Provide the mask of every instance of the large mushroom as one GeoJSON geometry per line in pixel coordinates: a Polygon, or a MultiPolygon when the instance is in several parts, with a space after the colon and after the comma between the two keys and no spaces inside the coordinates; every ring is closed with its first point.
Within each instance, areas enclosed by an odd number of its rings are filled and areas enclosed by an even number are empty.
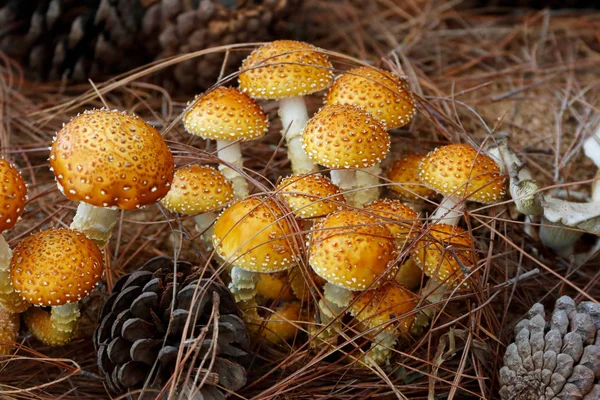
{"type": "Polygon", "coordinates": [[[170,187],[174,171],[174,161],[169,149],[158,131],[138,117],[120,111],[103,109],[95,109],[78,114],[58,132],[51,147],[50,164],[56,178],[59,189],[70,200],[80,202],[71,228],[82,232],[102,248],[109,240],[118,215],[118,209],[131,210],[153,204],[166,195],[170,187]]]}
{"type": "MultiPolygon", "coordinates": [[[[269,124],[268,119],[261,107],[249,96],[233,88],[219,87],[207,93],[197,97],[183,117],[184,128],[191,134],[208,139],[216,140],[217,144],[218,157],[227,164],[242,167],[243,161],[241,152],[240,141],[258,139],[267,133],[269,124]]],[[[248,184],[245,178],[227,165],[221,163],[219,167],[222,173],[233,183],[235,198],[242,198],[248,195],[248,184]]]]}
{"type": "Polygon", "coordinates": [[[302,148],[301,139],[301,133],[308,120],[308,114],[303,97],[329,87],[333,80],[332,66],[324,52],[308,43],[286,40],[281,40],[266,44],[258,48],[244,60],[239,77],[239,85],[241,90],[254,98],[260,99],[279,100],[279,113],[288,148],[288,156],[294,173],[309,173],[317,171],[317,167],[305,153],[302,148]]]}

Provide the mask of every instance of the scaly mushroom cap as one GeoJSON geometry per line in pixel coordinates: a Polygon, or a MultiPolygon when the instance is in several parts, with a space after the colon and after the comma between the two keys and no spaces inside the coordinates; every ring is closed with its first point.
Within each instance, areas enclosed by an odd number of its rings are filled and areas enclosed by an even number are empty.
{"type": "Polygon", "coordinates": [[[243,61],[239,78],[240,89],[254,98],[278,100],[285,97],[302,96],[317,92],[330,86],[333,81],[332,65],[329,61],[327,55],[316,47],[306,43],[287,40],[281,40],[269,43],[260,47],[254,51],[243,61]]]}
{"type": "Polygon", "coordinates": [[[318,174],[312,174],[308,175],[292,175],[283,179],[277,187],[283,198],[294,213],[297,218],[315,218],[324,216],[339,210],[346,202],[338,187],[332,183],[330,179],[318,174]]]}
{"type": "Polygon", "coordinates": [[[32,307],[24,313],[24,321],[31,334],[39,341],[48,346],[54,346],[52,347],[62,346],[70,342],[76,336],[77,328],[70,331],[64,331],[56,329],[53,324],[51,318],[51,314],[45,310],[37,307],[32,307]]]}
{"type": "Polygon", "coordinates": [[[327,216],[313,228],[312,238],[309,242],[310,250],[309,263],[315,272],[330,283],[353,291],[364,290],[371,286],[380,276],[387,274],[387,278],[393,277],[395,273],[396,249],[395,242],[391,232],[374,217],[360,211],[350,210],[344,210],[327,216]]]}
{"type": "Polygon", "coordinates": [[[233,185],[220,172],[213,168],[208,166],[191,165],[179,169],[175,172],[171,188],[165,197],[161,200],[161,204],[168,209],[173,212],[191,215],[199,214],[218,209],[226,203],[233,199],[233,185]]]}
{"type": "Polygon", "coordinates": [[[119,208],[129,210],[155,203],[168,193],[173,176],[174,168],[173,157],[159,132],[141,119],[116,110],[97,109],[84,112],[76,116],[59,131],[51,147],[50,162],[60,189],[69,200],[84,202],[98,207],[119,208]]]}
{"type": "Polygon", "coordinates": [[[9,163],[5,159],[0,159],[0,234],[4,231],[12,228],[17,223],[25,208],[27,192],[26,184],[18,171],[9,163]]]}
{"type": "MultiPolygon", "coordinates": [[[[430,226],[429,233],[415,244],[411,257],[427,276],[439,283],[444,285],[449,288],[456,288],[465,278],[465,273],[462,268],[472,269],[476,262],[476,255],[472,253],[473,242],[468,232],[459,227],[446,224],[435,224],[430,226]]],[[[467,289],[471,286],[469,278],[462,283],[461,288],[467,289]]]]}
{"type": "Polygon", "coordinates": [[[213,243],[216,251],[224,260],[244,270],[265,273],[270,273],[288,269],[295,264],[295,256],[292,247],[293,239],[291,226],[285,218],[284,213],[275,201],[258,197],[250,197],[238,201],[225,210],[218,218],[214,225],[213,243]]]}
{"type": "Polygon", "coordinates": [[[262,331],[261,332],[262,337],[272,342],[277,343],[284,342],[293,338],[298,330],[297,326],[300,319],[300,306],[298,302],[287,302],[277,307],[277,309],[267,317],[262,331]]]}
{"type": "Polygon", "coordinates": [[[387,179],[398,184],[391,184],[390,188],[402,198],[411,201],[420,201],[434,196],[436,192],[423,184],[419,178],[419,167],[426,155],[424,154],[409,154],[395,161],[387,171],[387,179]]]}
{"type": "Polygon", "coordinates": [[[350,306],[349,311],[352,316],[358,319],[361,323],[370,328],[379,328],[391,333],[409,335],[411,328],[416,316],[416,313],[402,317],[402,316],[411,312],[417,307],[419,301],[418,297],[407,289],[399,285],[391,283],[388,283],[378,288],[374,289],[355,295],[356,299],[350,306]]]}
{"type": "Polygon", "coordinates": [[[487,204],[497,202],[505,196],[505,189],[506,177],[495,162],[485,154],[480,153],[470,145],[464,144],[453,144],[440,147],[429,153],[423,160],[419,169],[419,179],[427,186],[446,196],[453,196],[487,204]]]}
{"type": "Polygon", "coordinates": [[[20,325],[20,318],[19,314],[13,313],[0,307],[0,356],[4,355],[8,355],[12,353],[13,349],[12,342],[15,342],[18,336],[20,325]]]}
{"type": "Polygon", "coordinates": [[[233,88],[219,87],[201,96],[183,118],[184,129],[189,133],[208,139],[229,141],[258,139],[267,133],[269,124],[268,119],[263,110],[251,97],[233,88]]]}
{"type": "Polygon", "coordinates": [[[367,168],[375,165],[382,161],[388,153],[390,145],[390,139],[389,135],[381,123],[370,114],[356,106],[344,104],[325,105],[307,122],[302,135],[303,147],[308,156],[316,162],[328,168],[367,168]]]}
{"type": "Polygon", "coordinates": [[[371,202],[363,207],[373,213],[382,217],[381,220],[387,227],[393,235],[400,243],[403,246],[406,241],[414,238],[421,224],[418,220],[418,214],[414,209],[398,200],[392,199],[382,199],[371,202]]]}
{"type": "Polygon", "coordinates": [[[256,285],[256,290],[257,294],[271,300],[289,301],[294,299],[295,297],[289,284],[287,278],[287,271],[282,273],[266,274],[260,274],[260,278],[256,285]]]}
{"type": "Polygon", "coordinates": [[[352,104],[360,107],[374,116],[384,124],[387,129],[394,129],[407,125],[416,113],[414,97],[405,79],[400,78],[387,71],[371,67],[358,67],[344,73],[337,78],[324,99],[326,104],[352,104]]]}
{"type": "Polygon", "coordinates": [[[22,241],[15,247],[10,266],[11,278],[15,290],[30,303],[37,306],[55,306],[77,301],[84,297],[94,288],[101,277],[104,265],[102,253],[96,244],[87,238],[84,234],[68,229],[50,229],[30,236],[22,241]]]}

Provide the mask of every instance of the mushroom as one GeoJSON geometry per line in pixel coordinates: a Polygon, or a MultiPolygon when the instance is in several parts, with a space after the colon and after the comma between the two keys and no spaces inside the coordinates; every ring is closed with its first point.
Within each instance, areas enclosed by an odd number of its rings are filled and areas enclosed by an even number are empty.
{"type": "Polygon", "coordinates": [[[60,228],[42,231],[26,238],[15,247],[10,266],[10,274],[14,290],[30,303],[35,306],[51,306],[51,320],[55,329],[60,331],[69,332],[74,330],[79,316],[78,302],[92,290],[100,280],[104,265],[102,252],[97,245],[83,234],[74,230],[60,228]]]}
{"type": "Polygon", "coordinates": [[[161,204],[170,211],[190,215],[195,215],[196,228],[201,234],[206,244],[212,246],[213,224],[217,216],[215,212],[233,199],[234,194],[232,183],[225,178],[220,172],[209,166],[190,165],[176,170],[173,179],[170,190],[165,197],[161,200],[161,204]]]}
{"type": "MultiPolygon", "coordinates": [[[[414,97],[408,86],[407,81],[387,71],[372,67],[363,66],[348,71],[337,78],[326,95],[325,104],[349,104],[358,106],[370,113],[381,122],[385,129],[394,129],[402,127],[408,124],[416,113],[414,97]]],[[[359,198],[355,200],[358,204],[365,204],[379,198],[379,177],[382,171],[378,163],[362,171],[356,171],[357,187],[365,189],[356,192],[355,196],[359,198]]]]}
{"type": "Polygon", "coordinates": [[[51,147],[50,164],[56,178],[59,189],[70,200],[80,202],[71,227],[83,233],[103,248],[109,240],[118,215],[117,209],[131,210],[155,203],[168,193],[173,176],[174,166],[173,157],[159,132],[140,118],[120,111],[103,109],[95,109],[77,115],[58,132],[51,147]]]}
{"type": "Polygon", "coordinates": [[[1,307],[0,308],[0,356],[3,356],[11,354],[13,350],[13,344],[16,340],[18,336],[20,325],[20,317],[18,313],[14,313],[1,307]]]}
{"type": "Polygon", "coordinates": [[[289,301],[281,304],[264,319],[256,320],[252,324],[259,334],[263,338],[273,343],[282,343],[294,338],[298,330],[298,324],[300,317],[301,308],[299,303],[295,301],[289,301]]]}
{"type": "Polygon", "coordinates": [[[269,300],[282,301],[290,301],[295,299],[294,293],[291,288],[287,278],[287,272],[282,273],[262,274],[261,273],[256,284],[256,294],[269,300]]]}
{"type": "Polygon", "coordinates": [[[425,157],[425,154],[407,154],[392,163],[387,172],[387,178],[392,182],[389,187],[398,197],[404,200],[420,204],[425,200],[435,196],[436,192],[423,184],[419,178],[419,166],[425,157]]]}
{"type": "Polygon", "coordinates": [[[301,141],[301,133],[308,120],[308,115],[305,103],[302,97],[319,91],[328,88],[333,80],[332,65],[323,51],[307,43],[287,40],[280,40],[263,45],[251,53],[243,62],[239,76],[239,85],[241,90],[254,98],[274,100],[279,100],[279,114],[288,149],[288,157],[291,163],[293,173],[309,173],[317,171],[317,167],[305,153],[302,148],[301,141]]]}
{"type": "Polygon", "coordinates": [[[256,292],[256,284],[259,278],[259,273],[271,273],[286,270],[292,267],[296,261],[293,232],[291,225],[285,218],[285,213],[274,200],[261,197],[248,197],[234,203],[219,216],[214,225],[213,244],[216,252],[224,261],[232,265],[230,289],[238,302],[253,299],[256,292]]]}
{"type": "Polygon", "coordinates": [[[505,196],[506,175],[502,173],[500,167],[488,156],[479,152],[471,146],[466,144],[452,144],[437,148],[426,156],[421,163],[419,170],[419,179],[428,187],[445,196],[432,219],[440,223],[456,225],[460,216],[466,200],[487,204],[491,204],[500,200],[505,196]]]}
{"type": "Polygon", "coordinates": [[[362,206],[366,197],[362,196],[357,197],[349,191],[354,189],[358,192],[364,188],[356,186],[355,172],[349,168],[369,168],[379,163],[388,153],[390,145],[390,137],[380,122],[369,113],[357,106],[344,104],[325,105],[309,120],[305,127],[302,137],[304,149],[309,156],[318,163],[331,169],[331,177],[334,184],[340,187],[347,199],[356,206],[362,206]]]}
{"type": "Polygon", "coordinates": [[[236,198],[242,198],[248,195],[248,184],[245,178],[227,165],[243,166],[240,141],[244,141],[261,138],[267,133],[269,124],[268,119],[261,107],[249,96],[233,88],[219,87],[198,97],[192,102],[190,107],[183,117],[184,128],[188,133],[217,141],[218,157],[228,165],[220,164],[219,168],[226,178],[232,181],[236,198]]]}
{"type": "Polygon", "coordinates": [[[43,309],[36,307],[32,307],[24,313],[24,321],[30,333],[39,341],[48,346],[56,347],[65,345],[73,339],[77,333],[77,326],[75,322],[72,329],[66,331],[57,329],[50,313],[43,309]]]}

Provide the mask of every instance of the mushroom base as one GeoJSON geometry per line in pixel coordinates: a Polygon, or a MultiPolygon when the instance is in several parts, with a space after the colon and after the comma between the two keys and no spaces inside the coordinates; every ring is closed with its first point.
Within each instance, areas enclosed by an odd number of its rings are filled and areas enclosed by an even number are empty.
{"type": "Polygon", "coordinates": [[[95,206],[81,202],[78,207],[70,228],[82,233],[91,240],[95,242],[101,249],[105,247],[110,239],[113,229],[116,224],[119,213],[117,209],[109,209],[95,206]]]}
{"type": "Polygon", "coordinates": [[[309,157],[303,149],[301,134],[309,118],[308,117],[306,106],[302,97],[296,96],[281,99],[280,102],[279,114],[282,125],[282,135],[285,135],[288,151],[288,157],[294,174],[307,174],[318,171],[318,166],[309,157]]]}
{"type": "Polygon", "coordinates": [[[380,177],[382,170],[378,163],[377,165],[367,168],[355,171],[356,187],[353,198],[354,206],[361,207],[378,199],[380,195],[380,177]]]}
{"type": "Polygon", "coordinates": [[[63,332],[73,332],[76,327],[76,323],[80,316],[80,314],[78,302],[75,302],[53,307],[52,306],[50,319],[53,327],[58,331],[63,332]]]}
{"type": "Polygon", "coordinates": [[[235,198],[239,199],[248,196],[249,191],[248,187],[248,183],[245,177],[241,175],[236,171],[225,164],[241,167],[243,167],[243,160],[239,141],[235,142],[229,141],[217,140],[217,146],[218,156],[224,164],[219,164],[219,170],[226,178],[232,182],[235,198]]]}
{"type": "Polygon", "coordinates": [[[231,271],[231,276],[232,280],[229,285],[230,290],[234,296],[236,302],[248,301],[253,299],[256,294],[256,285],[261,276],[257,273],[244,270],[238,267],[233,267],[231,271]]]}

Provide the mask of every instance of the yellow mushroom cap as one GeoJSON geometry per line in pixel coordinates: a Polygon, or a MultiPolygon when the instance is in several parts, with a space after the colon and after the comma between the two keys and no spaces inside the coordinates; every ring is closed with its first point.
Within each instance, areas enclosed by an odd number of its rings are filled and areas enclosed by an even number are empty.
{"type": "Polygon", "coordinates": [[[256,290],[257,294],[272,300],[289,301],[295,298],[287,278],[287,273],[275,273],[273,274],[260,274],[260,278],[256,285],[256,290]]]}
{"type": "Polygon", "coordinates": [[[32,305],[22,298],[20,294],[13,291],[8,293],[4,293],[0,292],[0,309],[4,309],[12,313],[21,313],[28,309],[32,305]]]}
{"type": "Polygon", "coordinates": [[[326,96],[325,104],[351,104],[356,105],[370,113],[383,123],[387,129],[394,129],[407,125],[416,113],[414,97],[405,79],[400,78],[387,71],[371,67],[362,66],[348,71],[337,77],[326,96]]]}
{"type": "MultiPolygon", "coordinates": [[[[459,227],[446,224],[435,224],[430,226],[429,233],[426,235],[415,244],[411,257],[424,272],[429,277],[439,283],[451,288],[457,287],[465,277],[464,268],[472,269],[476,262],[476,255],[472,253],[473,244],[472,240],[468,232],[459,227]]],[[[470,279],[467,279],[460,287],[467,289],[470,287],[470,279]]]]}
{"type": "Polygon", "coordinates": [[[19,332],[20,324],[20,319],[19,314],[13,313],[0,307],[0,355],[8,355],[12,353],[13,347],[11,343],[16,341],[19,332]]]}
{"type": "Polygon", "coordinates": [[[314,227],[310,247],[309,263],[315,272],[330,283],[353,291],[364,290],[371,286],[379,277],[385,274],[390,278],[395,274],[396,248],[394,239],[390,231],[375,218],[359,210],[344,210],[329,215],[314,227]]]}
{"type": "Polygon", "coordinates": [[[288,269],[295,264],[295,255],[292,247],[293,239],[291,226],[284,216],[284,212],[274,200],[258,197],[248,197],[234,203],[219,216],[214,225],[213,243],[217,253],[228,262],[244,270],[265,273],[275,272],[288,269]]]}
{"type": "Polygon", "coordinates": [[[419,215],[414,209],[398,200],[392,199],[380,199],[372,202],[364,206],[365,209],[382,217],[381,222],[385,223],[387,227],[396,239],[402,243],[415,237],[421,224],[418,220],[419,215]]]}
{"type": "Polygon", "coordinates": [[[37,306],[60,305],[77,301],[86,296],[96,285],[100,279],[103,271],[103,256],[97,245],[80,232],[68,229],[50,229],[30,236],[22,241],[15,247],[10,266],[11,276],[14,290],[19,293],[30,303],[37,306]]]}
{"type": "Polygon", "coordinates": [[[402,198],[408,200],[417,201],[433,197],[437,193],[423,184],[419,178],[419,167],[426,155],[424,154],[409,154],[395,161],[387,171],[387,178],[392,182],[398,184],[391,184],[390,188],[402,198]]]}
{"type": "Polygon", "coordinates": [[[55,328],[52,322],[50,313],[41,308],[33,307],[24,313],[24,321],[31,334],[42,343],[49,346],[62,346],[70,342],[76,336],[77,328],[70,331],[62,331],[55,328]]]}
{"type": "Polygon", "coordinates": [[[332,65],[325,54],[318,48],[307,43],[287,40],[282,40],[269,43],[260,47],[254,51],[243,61],[239,78],[240,89],[254,98],[278,100],[282,98],[307,95],[324,89],[330,86],[333,80],[332,65]]]}
{"type": "Polygon", "coordinates": [[[506,177],[495,162],[487,155],[480,153],[470,145],[464,144],[452,144],[440,147],[428,154],[421,163],[419,171],[419,179],[430,188],[446,196],[458,197],[482,203],[493,203],[505,197],[505,189],[506,177]]]}
{"type": "Polygon", "coordinates": [[[9,163],[5,159],[0,159],[0,233],[11,228],[17,223],[25,208],[27,192],[26,184],[18,171],[9,163]]]}
{"type": "Polygon", "coordinates": [[[388,153],[390,145],[390,137],[384,127],[370,114],[355,105],[336,104],[325,106],[307,122],[302,135],[303,147],[308,156],[316,162],[328,168],[367,168],[375,165],[382,161],[388,153]]]}
{"type": "Polygon", "coordinates": [[[71,200],[84,202],[95,206],[110,208],[116,207],[127,210],[138,208],[155,203],[167,194],[173,177],[174,165],[172,154],[158,131],[138,117],[114,110],[98,109],[85,112],[76,116],[59,131],[51,148],[50,163],[59,186],[64,195],[71,200]]]}
{"type": "Polygon", "coordinates": [[[263,110],[252,98],[234,88],[219,87],[201,96],[193,106],[186,113],[183,118],[184,127],[188,133],[208,139],[229,141],[258,139],[267,133],[269,124],[268,119],[263,110]]]}
{"type": "Polygon", "coordinates": [[[298,330],[297,326],[300,319],[300,306],[298,302],[287,302],[277,307],[277,309],[267,317],[263,328],[260,334],[266,339],[275,343],[283,342],[293,338],[298,330]]]}
{"type": "Polygon", "coordinates": [[[311,174],[307,175],[292,175],[283,179],[277,187],[283,198],[294,213],[297,218],[313,218],[325,216],[340,209],[346,202],[338,187],[332,183],[330,179],[319,174],[311,174]]]}
{"type": "Polygon", "coordinates": [[[191,165],[176,170],[174,176],[170,189],[166,196],[161,200],[161,204],[168,209],[173,212],[191,215],[199,214],[218,209],[223,205],[233,199],[233,187],[230,181],[225,178],[220,172],[213,168],[208,166],[191,165]]]}
{"type": "Polygon", "coordinates": [[[349,309],[350,314],[356,318],[363,324],[371,328],[375,328],[379,327],[388,332],[391,332],[408,335],[410,331],[417,313],[401,317],[412,312],[417,306],[419,301],[418,297],[407,289],[391,282],[377,288],[356,295],[356,299],[351,305],[349,309]]]}

